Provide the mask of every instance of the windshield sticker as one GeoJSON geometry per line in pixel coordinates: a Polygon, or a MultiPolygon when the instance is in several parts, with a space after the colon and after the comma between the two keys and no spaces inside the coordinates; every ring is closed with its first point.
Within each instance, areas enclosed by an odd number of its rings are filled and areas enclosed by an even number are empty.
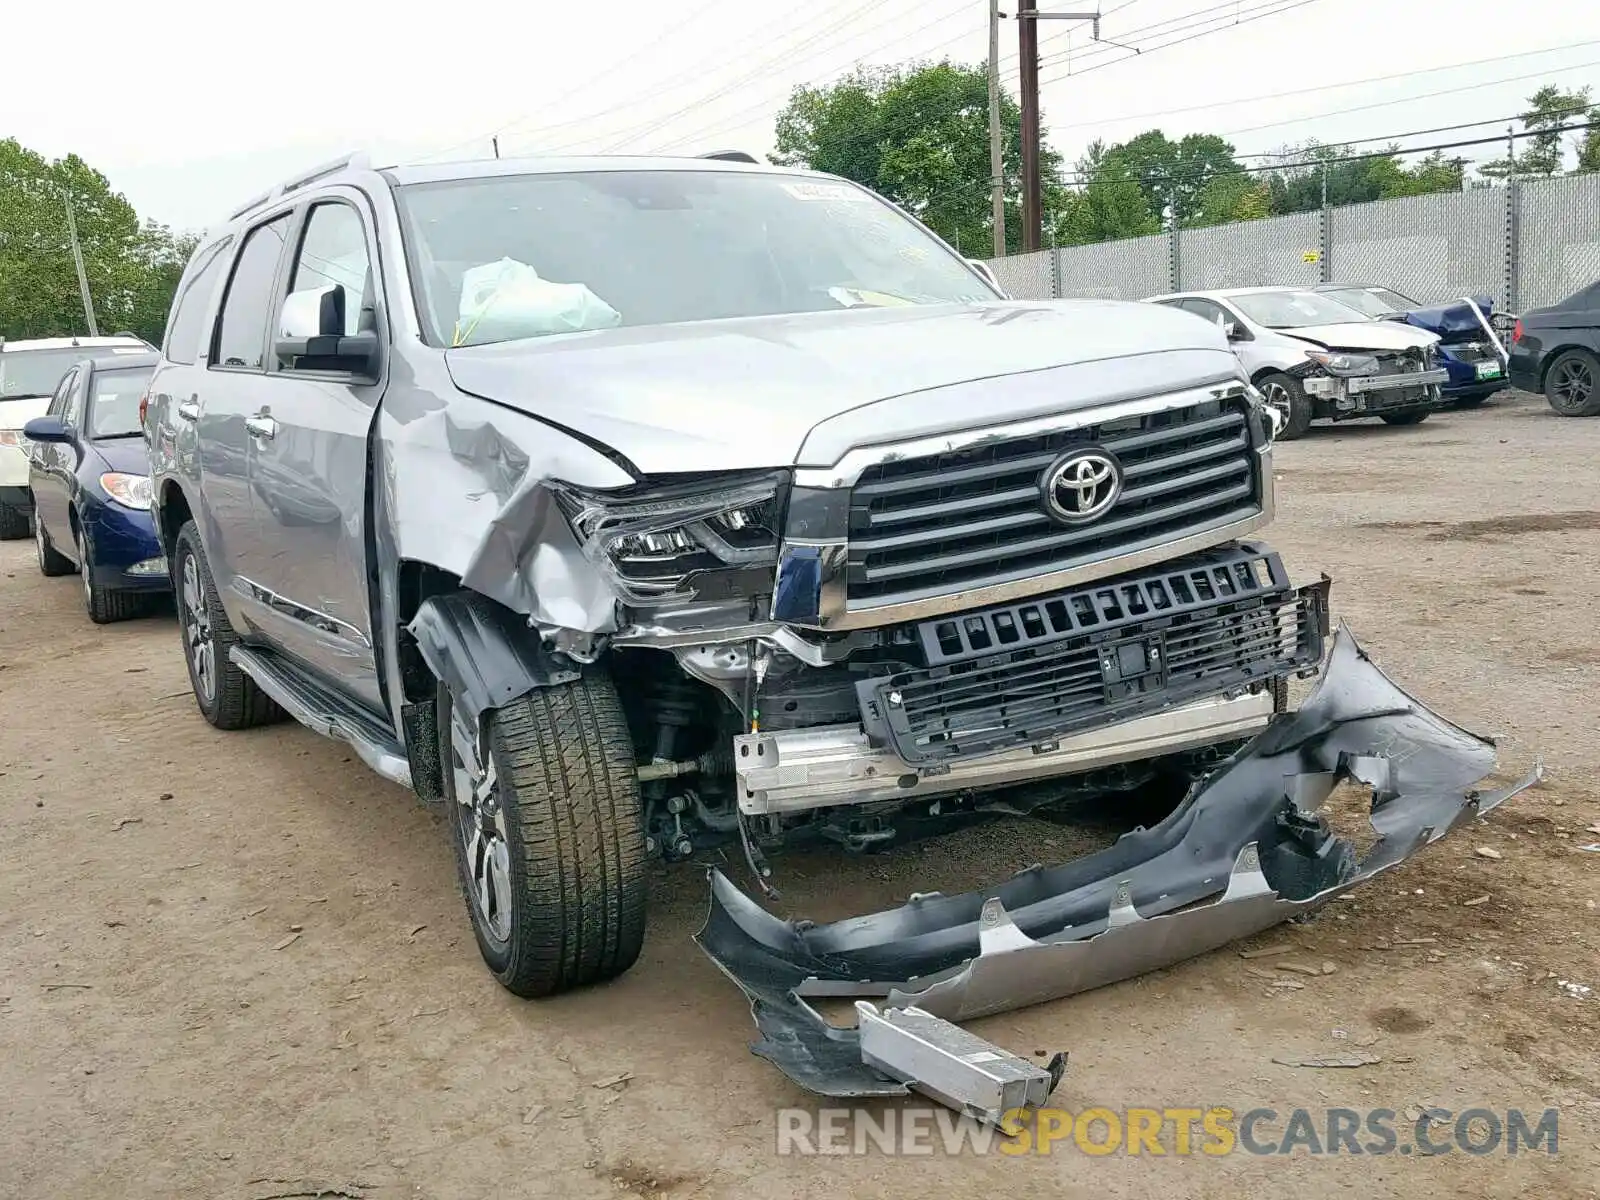
{"type": "Polygon", "coordinates": [[[869,204],[873,202],[871,196],[865,192],[850,185],[818,182],[804,182],[802,183],[784,183],[782,186],[786,192],[800,200],[842,202],[856,204],[869,204]]]}

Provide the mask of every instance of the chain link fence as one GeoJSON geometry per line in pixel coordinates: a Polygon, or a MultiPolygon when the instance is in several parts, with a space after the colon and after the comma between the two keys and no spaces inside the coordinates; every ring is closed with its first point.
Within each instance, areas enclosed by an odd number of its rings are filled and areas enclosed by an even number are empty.
{"type": "Polygon", "coordinates": [[[1321,213],[1301,213],[1183,231],[1178,239],[1179,291],[1251,286],[1269,282],[1292,286],[1306,286],[1321,282],[1322,222],[1321,213]]]}
{"type": "Polygon", "coordinates": [[[1420,301],[1487,295],[1502,309],[1506,304],[1508,240],[1507,189],[1497,188],[1394,199],[1329,209],[1329,243],[1326,267],[1330,280],[1383,285],[1420,301]]]}
{"type": "Polygon", "coordinates": [[[1133,300],[1167,292],[1265,285],[1305,286],[1332,281],[1388,286],[1423,303],[1487,294],[1497,306],[1515,311],[1551,304],[1600,279],[1600,174],[1517,181],[1512,185],[1395,199],[990,260],[1000,283],[1017,299],[1081,297],[1133,300]]]}
{"type": "Polygon", "coordinates": [[[1516,277],[1513,305],[1522,310],[1552,304],[1573,294],[1600,278],[1600,174],[1559,178],[1521,187],[1514,222],[1517,232],[1516,277]]]}
{"type": "Polygon", "coordinates": [[[1169,290],[1171,243],[1166,235],[1155,235],[1108,243],[1086,245],[1057,251],[1057,276],[1061,296],[1106,299],[1137,300],[1169,290]]]}

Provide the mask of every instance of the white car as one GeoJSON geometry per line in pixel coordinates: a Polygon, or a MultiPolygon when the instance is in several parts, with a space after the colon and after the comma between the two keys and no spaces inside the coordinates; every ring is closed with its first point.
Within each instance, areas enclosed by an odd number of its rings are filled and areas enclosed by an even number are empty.
{"type": "Polygon", "coordinates": [[[31,534],[32,497],[28,487],[29,465],[22,430],[28,420],[44,414],[59,383],[70,368],[83,358],[120,353],[147,353],[154,348],[130,333],[104,337],[54,338],[7,342],[0,338],[0,541],[24,538],[31,534]]]}
{"type": "Polygon", "coordinates": [[[1316,292],[1294,288],[1256,287],[1214,291],[1186,292],[1147,298],[1149,302],[1181,308],[1221,326],[1248,376],[1283,418],[1282,439],[1302,437],[1314,419],[1343,420],[1375,416],[1392,425],[1417,425],[1442,403],[1441,387],[1449,377],[1438,356],[1438,335],[1399,323],[1364,320],[1350,308],[1316,292]]]}

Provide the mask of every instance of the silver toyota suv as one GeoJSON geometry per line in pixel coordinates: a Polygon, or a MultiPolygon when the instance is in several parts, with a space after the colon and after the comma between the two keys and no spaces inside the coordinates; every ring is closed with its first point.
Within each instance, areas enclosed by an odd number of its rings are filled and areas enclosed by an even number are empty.
{"type": "Polygon", "coordinates": [[[991,805],[998,789],[1134,788],[1160,771],[1200,772],[1283,709],[1287,677],[1317,669],[1327,631],[1326,581],[1296,589],[1273,551],[1250,538],[1272,518],[1271,417],[1218,329],[1188,314],[1135,303],[1007,301],[981,271],[896,207],[846,180],[718,158],[497,161],[375,169],[357,156],[277,186],[207,233],[181,281],[145,418],[157,517],[178,591],[183,646],[199,708],[215,727],[237,730],[288,715],[351,746],[374,769],[444,807],[479,948],[497,979],[519,995],[548,994],[625,972],[641,949],[648,858],[681,859],[726,841],[764,877],[771,849],[791,838],[821,838],[861,851],[991,805]]]}

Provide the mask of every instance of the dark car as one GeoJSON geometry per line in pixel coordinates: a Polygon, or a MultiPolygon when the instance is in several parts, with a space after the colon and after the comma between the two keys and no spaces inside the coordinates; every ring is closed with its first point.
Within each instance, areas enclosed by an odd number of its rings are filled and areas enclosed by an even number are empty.
{"type": "Polygon", "coordinates": [[[140,421],[140,404],[159,356],[152,353],[82,360],[60,380],[45,415],[29,420],[22,431],[29,445],[29,485],[34,511],[34,532],[40,571],[48,577],[81,572],[87,611],[96,624],[122,620],[143,611],[152,595],[171,591],[166,563],[150,510],[149,470],[140,421]]]}
{"type": "MultiPolygon", "coordinates": [[[[1322,284],[1313,289],[1372,318],[1399,321],[1438,334],[1440,359],[1450,378],[1442,389],[1444,401],[1457,407],[1476,407],[1509,384],[1500,349],[1471,306],[1460,300],[1430,305],[1421,303],[1384,286],[1361,284],[1322,284]]],[[[1493,330],[1506,319],[1505,314],[1494,314],[1492,299],[1486,295],[1471,298],[1493,330]]]]}
{"type": "Polygon", "coordinates": [[[1561,416],[1583,417],[1600,415],[1600,280],[1555,305],[1525,312],[1515,324],[1510,351],[1509,371],[1512,383],[1521,389],[1543,393],[1552,409],[1561,416]]]}

